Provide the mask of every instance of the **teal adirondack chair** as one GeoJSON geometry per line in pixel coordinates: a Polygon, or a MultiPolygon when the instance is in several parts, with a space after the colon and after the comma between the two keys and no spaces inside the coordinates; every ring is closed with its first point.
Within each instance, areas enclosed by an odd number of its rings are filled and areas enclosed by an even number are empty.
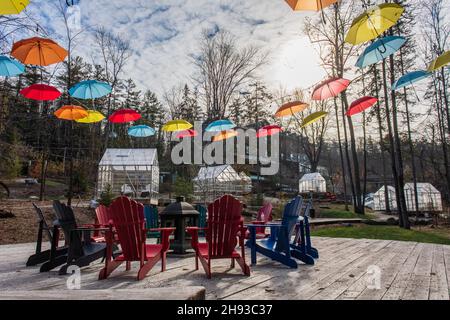
{"type": "MultiPolygon", "coordinates": [[[[199,213],[198,226],[200,228],[205,228],[206,226],[207,214],[207,210],[204,206],[197,204],[199,205],[195,205],[195,211],[196,209],[199,213]]],[[[204,230],[202,230],[198,232],[200,236],[205,236],[205,234],[204,230]]]]}
{"type": "MultiPolygon", "coordinates": [[[[144,206],[144,211],[146,223],[146,229],[154,229],[159,228],[159,218],[158,211],[157,207],[148,205],[144,206]]],[[[159,239],[160,235],[160,232],[156,231],[151,231],[153,232],[148,231],[150,232],[147,232],[147,238],[155,238],[159,239]]]]}

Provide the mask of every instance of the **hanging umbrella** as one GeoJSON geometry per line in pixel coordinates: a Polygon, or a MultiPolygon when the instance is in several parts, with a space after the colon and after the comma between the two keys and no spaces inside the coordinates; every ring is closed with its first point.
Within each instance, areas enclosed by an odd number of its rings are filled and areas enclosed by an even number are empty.
{"type": "Polygon", "coordinates": [[[340,0],[285,0],[291,8],[295,11],[319,11],[339,1],[340,0]]]}
{"type": "Polygon", "coordinates": [[[150,126],[144,125],[138,125],[136,126],[130,127],[128,130],[128,135],[132,136],[133,137],[149,137],[155,135],[156,132],[155,129],[151,128],[150,126]]]}
{"type": "Polygon", "coordinates": [[[187,130],[193,127],[193,125],[188,122],[184,120],[172,120],[168,122],[162,127],[163,132],[164,131],[169,132],[176,132],[180,131],[187,130]]]}
{"type": "Polygon", "coordinates": [[[396,91],[400,89],[411,85],[430,76],[431,74],[430,72],[424,71],[414,71],[406,74],[401,77],[393,84],[392,89],[394,91],[396,91]]]}
{"type": "Polygon", "coordinates": [[[259,129],[256,135],[257,137],[258,138],[275,135],[276,134],[280,133],[282,130],[283,129],[279,126],[275,125],[268,125],[259,129]]]}
{"type": "Polygon", "coordinates": [[[447,51],[432,62],[428,68],[428,71],[431,72],[439,69],[450,63],[450,50],[448,51],[447,51]]]}
{"type": "Polygon", "coordinates": [[[23,96],[28,99],[36,100],[41,101],[51,101],[55,100],[60,97],[61,93],[58,89],[52,86],[47,85],[43,84],[34,84],[22,90],[21,89],[20,94],[23,96]]]}
{"type": "Polygon", "coordinates": [[[112,88],[108,83],[95,80],[86,80],[79,83],[70,88],[69,93],[72,97],[80,99],[93,99],[100,98],[107,95],[111,92],[112,88]]]}
{"type": "Polygon", "coordinates": [[[220,133],[214,136],[213,135],[212,142],[216,142],[229,139],[234,137],[238,135],[238,132],[234,130],[229,130],[231,131],[223,131],[220,133]]]}
{"type": "Polygon", "coordinates": [[[230,130],[235,128],[236,126],[232,121],[225,119],[224,120],[220,120],[214,121],[208,125],[206,129],[204,130],[207,132],[212,132],[225,131],[230,130]]]}
{"type": "Polygon", "coordinates": [[[290,102],[283,105],[276,111],[275,116],[275,117],[279,118],[291,116],[302,111],[306,109],[309,105],[303,102],[297,101],[293,101],[295,102],[290,102]]]}
{"type": "Polygon", "coordinates": [[[404,11],[404,8],[400,5],[393,3],[384,3],[379,5],[378,5],[371,8],[366,11],[353,20],[351,27],[346,36],[345,42],[355,45],[357,45],[376,38],[380,36],[385,31],[395,25],[400,18],[404,11]]]}
{"type": "Polygon", "coordinates": [[[189,130],[184,130],[180,132],[176,135],[176,138],[181,139],[185,138],[194,137],[198,136],[198,132],[192,129],[187,129],[189,130]]]}
{"type": "Polygon", "coordinates": [[[77,119],[76,122],[81,123],[89,124],[92,123],[96,123],[102,121],[105,117],[104,115],[97,111],[93,110],[86,110],[88,114],[87,116],[81,119],[77,119]]]}
{"type": "Polygon", "coordinates": [[[54,114],[58,119],[66,120],[70,120],[70,121],[82,119],[89,115],[88,114],[88,113],[83,107],[71,105],[67,105],[58,109],[54,114]]]}
{"type": "Polygon", "coordinates": [[[116,111],[109,117],[109,121],[113,123],[126,123],[139,120],[142,117],[139,113],[132,109],[121,109],[117,111],[116,111]]]}
{"type": "Polygon", "coordinates": [[[67,50],[61,47],[54,41],[49,39],[34,37],[35,38],[25,39],[14,43],[11,53],[11,55],[23,63],[28,64],[42,66],[46,66],[64,61],[68,54],[67,50]]]}
{"type": "Polygon", "coordinates": [[[356,67],[363,68],[369,66],[383,60],[397,51],[405,44],[406,38],[398,36],[389,36],[379,39],[367,47],[357,60],[356,67]]]}
{"type": "Polygon", "coordinates": [[[7,15],[18,14],[24,10],[29,4],[29,0],[1,0],[0,3],[0,15],[7,15]]]}
{"type": "Polygon", "coordinates": [[[350,80],[335,77],[330,79],[326,80],[315,87],[312,96],[312,100],[324,100],[335,97],[339,94],[347,89],[350,83],[350,80]]]}
{"type": "Polygon", "coordinates": [[[351,104],[347,112],[346,113],[347,116],[352,116],[362,112],[367,109],[373,106],[378,100],[377,98],[369,96],[366,96],[355,101],[351,104]]]}
{"type": "Polygon", "coordinates": [[[312,113],[312,114],[306,117],[303,121],[301,125],[301,128],[304,128],[309,125],[312,124],[328,115],[328,112],[320,111],[318,112],[312,113]]]}
{"type": "Polygon", "coordinates": [[[16,76],[22,74],[25,70],[25,69],[24,65],[17,61],[5,56],[0,56],[0,76],[9,77],[16,76]]]}

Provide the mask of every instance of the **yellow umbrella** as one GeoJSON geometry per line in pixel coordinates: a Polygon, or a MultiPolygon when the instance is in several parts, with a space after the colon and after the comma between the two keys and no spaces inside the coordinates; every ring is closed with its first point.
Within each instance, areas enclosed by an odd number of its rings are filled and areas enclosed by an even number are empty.
{"type": "Polygon", "coordinates": [[[229,139],[238,135],[238,132],[234,130],[229,130],[231,131],[223,131],[217,135],[215,135],[212,139],[213,142],[215,142],[229,139]]]}
{"type": "Polygon", "coordinates": [[[295,102],[290,102],[283,105],[276,111],[275,116],[275,117],[280,118],[291,116],[302,111],[306,109],[309,105],[303,102],[299,101],[293,101],[295,102]]]}
{"type": "Polygon", "coordinates": [[[355,45],[357,45],[379,37],[383,32],[395,25],[400,18],[404,11],[404,8],[400,5],[393,3],[385,3],[372,7],[353,20],[351,27],[345,38],[345,42],[355,45]]]}
{"type": "Polygon", "coordinates": [[[26,8],[29,4],[29,0],[1,0],[0,3],[0,15],[5,15],[18,14],[26,8]]]}
{"type": "Polygon", "coordinates": [[[193,127],[193,125],[188,122],[184,120],[172,120],[168,122],[162,127],[163,132],[164,131],[169,132],[175,132],[180,131],[187,130],[193,127]]]}
{"type": "Polygon", "coordinates": [[[429,73],[430,72],[435,71],[441,68],[450,63],[450,50],[444,53],[432,62],[428,68],[429,73]]]}
{"type": "Polygon", "coordinates": [[[285,0],[291,8],[295,11],[319,11],[339,1],[340,0],[285,0]]]}
{"type": "Polygon", "coordinates": [[[101,121],[106,118],[105,117],[105,116],[99,112],[94,110],[86,110],[88,115],[86,117],[79,119],[74,120],[79,123],[86,123],[84,124],[96,123],[101,121]]]}
{"type": "Polygon", "coordinates": [[[304,128],[309,125],[323,118],[328,115],[328,112],[320,111],[318,112],[316,112],[306,117],[303,121],[301,125],[301,128],[304,128]]]}
{"type": "Polygon", "coordinates": [[[71,120],[69,121],[78,120],[84,118],[88,116],[88,113],[83,107],[71,105],[66,105],[55,111],[54,115],[58,118],[64,120],[71,120]]]}

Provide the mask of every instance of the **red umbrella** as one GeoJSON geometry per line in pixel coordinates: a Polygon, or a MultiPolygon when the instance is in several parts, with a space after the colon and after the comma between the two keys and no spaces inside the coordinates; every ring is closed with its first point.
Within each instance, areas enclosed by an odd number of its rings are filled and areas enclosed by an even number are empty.
{"type": "Polygon", "coordinates": [[[41,101],[52,101],[57,99],[61,94],[56,87],[43,84],[34,84],[20,91],[20,94],[29,99],[41,101]]]}
{"type": "Polygon", "coordinates": [[[112,114],[109,118],[109,121],[113,123],[125,123],[135,121],[140,119],[141,115],[137,112],[135,110],[129,109],[120,109],[112,114]]]}
{"type": "Polygon", "coordinates": [[[198,132],[192,129],[187,129],[189,130],[184,130],[180,132],[176,135],[176,138],[181,139],[183,138],[194,137],[198,136],[198,132]]]}
{"type": "Polygon", "coordinates": [[[342,92],[347,89],[350,83],[350,80],[335,77],[330,79],[326,80],[318,85],[314,90],[312,96],[312,100],[324,100],[335,97],[342,92]]]}
{"type": "Polygon", "coordinates": [[[373,106],[378,100],[377,98],[369,96],[368,96],[361,98],[353,102],[350,107],[346,113],[347,116],[352,116],[361,112],[373,106]]]}
{"type": "Polygon", "coordinates": [[[259,138],[263,137],[270,136],[277,134],[282,131],[282,128],[280,126],[274,125],[268,125],[259,129],[256,136],[259,138]]]}

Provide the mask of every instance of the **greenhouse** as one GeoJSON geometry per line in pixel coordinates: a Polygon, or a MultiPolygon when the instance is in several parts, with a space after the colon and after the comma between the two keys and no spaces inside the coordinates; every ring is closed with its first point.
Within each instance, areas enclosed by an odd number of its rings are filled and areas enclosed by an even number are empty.
{"type": "MultiPolygon", "coordinates": [[[[374,193],[373,198],[373,210],[378,211],[386,211],[386,199],[385,186],[382,186],[378,191],[374,193]]],[[[388,185],[387,189],[388,193],[388,197],[389,209],[394,211],[397,210],[396,194],[395,189],[394,187],[388,185]]]]}
{"type": "Polygon", "coordinates": [[[307,192],[315,192],[322,193],[326,192],[326,181],[320,173],[316,172],[314,173],[310,173],[303,175],[299,182],[299,191],[300,193],[307,192]]]}
{"type": "MultiPolygon", "coordinates": [[[[429,183],[417,183],[418,201],[418,211],[427,211],[429,212],[442,211],[442,205],[441,194],[434,186],[429,183]]],[[[416,209],[415,192],[414,183],[406,183],[404,189],[406,200],[407,207],[408,211],[412,212],[417,211],[416,209]]]]}
{"type": "Polygon", "coordinates": [[[194,179],[194,196],[196,202],[207,203],[211,203],[216,199],[226,194],[230,194],[241,200],[244,194],[251,192],[251,179],[244,173],[239,174],[229,165],[221,165],[217,166],[202,167],[199,171],[198,175],[194,179]]]}
{"type": "Polygon", "coordinates": [[[99,164],[98,173],[97,196],[100,197],[109,187],[114,195],[123,194],[138,199],[147,199],[153,203],[157,202],[159,190],[159,167],[156,149],[107,149],[104,154],[99,164]]]}

